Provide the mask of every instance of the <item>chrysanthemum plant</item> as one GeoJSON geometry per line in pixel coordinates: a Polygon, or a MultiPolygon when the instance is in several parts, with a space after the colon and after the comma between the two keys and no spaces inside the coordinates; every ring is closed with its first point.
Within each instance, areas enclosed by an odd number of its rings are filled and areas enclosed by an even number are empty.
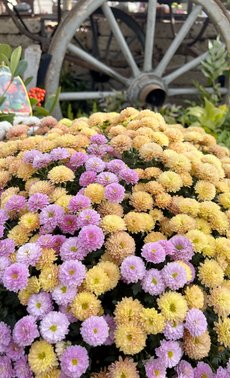
{"type": "Polygon", "coordinates": [[[0,365],[1,377],[74,378],[82,377],[101,378],[175,377],[184,378],[197,377],[227,378],[230,374],[229,352],[230,340],[230,286],[229,282],[230,266],[230,227],[230,153],[226,148],[218,146],[214,138],[198,127],[183,128],[179,125],[167,125],[160,115],[149,110],[138,111],[128,107],[120,113],[96,113],[87,118],[75,119],[69,127],[59,123],[44,136],[35,136],[25,139],[0,143],[0,177],[1,199],[0,222],[0,278],[4,295],[21,301],[14,308],[14,316],[10,318],[1,313],[0,334],[0,365]],[[107,125],[105,136],[99,131],[107,125]]]}

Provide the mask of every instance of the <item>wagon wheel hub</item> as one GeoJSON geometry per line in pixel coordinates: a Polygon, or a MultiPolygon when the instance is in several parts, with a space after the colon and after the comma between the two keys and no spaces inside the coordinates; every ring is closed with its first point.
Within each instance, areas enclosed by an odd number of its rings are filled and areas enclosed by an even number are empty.
{"type": "Polygon", "coordinates": [[[167,93],[167,88],[163,81],[155,75],[150,73],[144,73],[135,78],[132,82],[127,91],[127,98],[130,102],[134,103],[138,101],[142,104],[149,104],[153,106],[162,106],[165,101],[167,93]]]}

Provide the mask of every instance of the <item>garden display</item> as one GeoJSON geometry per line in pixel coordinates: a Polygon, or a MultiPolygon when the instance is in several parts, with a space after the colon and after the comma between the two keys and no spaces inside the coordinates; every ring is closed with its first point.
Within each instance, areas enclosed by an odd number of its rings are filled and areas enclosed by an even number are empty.
{"type": "Polygon", "coordinates": [[[28,137],[28,126],[21,121],[7,131],[8,141],[0,141],[0,279],[1,283],[0,324],[0,378],[43,378],[155,378],[230,378],[230,368],[230,154],[228,149],[217,144],[216,139],[199,127],[183,128],[180,124],[168,125],[161,115],[150,110],[139,110],[129,107],[118,113],[98,113],[72,120],[56,120],[52,117],[41,118],[38,124],[45,129],[28,137]]]}

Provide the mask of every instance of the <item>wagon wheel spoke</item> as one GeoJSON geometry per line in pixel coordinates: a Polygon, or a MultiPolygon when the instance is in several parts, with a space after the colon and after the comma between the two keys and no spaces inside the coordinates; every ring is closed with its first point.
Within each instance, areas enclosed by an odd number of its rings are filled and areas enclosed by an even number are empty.
{"type": "Polygon", "coordinates": [[[68,44],[68,49],[71,53],[75,55],[87,63],[91,66],[96,70],[105,74],[115,79],[126,86],[130,85],[129,84],[129,79],[123,76],[105,64],[101,62],[88,53],[71,43],[68,44]]]}
{"type": "MultiPolygon", "coordinates": [[[[188,88],[172,88],[168,89],[168,91],[167,95],[170,96],[187,95],[192,95],[199,94],[199,93],[198,89],[190,87],[186,87],[188,88]]],[[[228,89],[226,88],[220,88],[220,92],[223,96],[224,95],[228,93],[228,89]]],[[[203,89],[205,89],[208,93],[214,93],[214,92],[213,88],[207,87],[203,89]]]]}
{"type": "Polygon", "coordinates": [[[105,3],[102,5],[102,9],[105,16],[111,29],[124,56],[132,71],[133,75],[133,76],[137,76],[140,72],[138,67],[131,52],[127,43],[114,16],[112,11],[108,4],[105,3]]]}
{"type": "Polygon", "coordinates": [[[178,48],[186,36],[193,25],[199,14],[202,9],[203,8],[199,5],[200,6],[195,6],[193,10],[188,17],[176,36],[171,45],[162,59],[154,71],[154,73],[158,76],[162,77],[163,74],[166,68],[173,57],[178,48]]]}
{"type": "Polygon", "coordinates": [[[152,70],[152,61],[154,42],[155,33],[156,13],[156,9],[157,1],[155,0],[149,0],[148,9],[147,21],[146,36],[145,44],[144,59],[144,66],[143,68],[145,72],[148,72],[152,70]]]}
{"type": "Polygon", "coordinates": [[[111,97],[119,95],[119,93],[123,93],[124,92],[110,91],[94,91],[90,92],[62,92],[60,95],[60,100],[63,101],[85,100],[101,99],[102,98],[111,97]]]}
{"type": "Polygon", "coordinates": [[[167,75],[168,76],[163,77],[164,83],[167,85],[174,81],[176,79],[183,74],[189,71],[198,66],[201,62],[203,60],[208,56],[208,52],[205,53],[185,64],[179,68],[167,75]]]}

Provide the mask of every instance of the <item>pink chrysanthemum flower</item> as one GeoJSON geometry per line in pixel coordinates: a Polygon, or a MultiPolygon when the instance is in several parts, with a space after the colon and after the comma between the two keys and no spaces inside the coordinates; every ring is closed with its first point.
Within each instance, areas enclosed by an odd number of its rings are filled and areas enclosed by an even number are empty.
{"type": "Polygon", "coordinates": [[[101,159],[98,157],[91,157],[86,161],[85,165],[86,171],[94,171],[98,173],[103,171],[105,168],[105,164],[102,159],[101,159]]]}
{"type": "Polygon", "coordinates": [[[147,270],[141,284],[143,291],[150,294],[154,296],[160,295],[165,289],[165,286],[160,272],[156,269],[149,269],[151,270],[147,270]]]}
{"type": "Polygon", "coordinates": [[[26,243],[18,249],[16,256],[16,258],[17,262],[22,263],[28,266],[31,265],[31,266],[35,266],[40,257],[42,253],[42,250],[40,246],[35,243],[26,243]]]}
{"type": "Polygon", "coordinates": [[[73,213],[78,212],[85,209],[89,208],[91,206],[91,202],[89,198],[83,195],[78,193],[75,197],[71,198],[70,202],[69,203],[69,207],[68,205],[69,210],[73,213]]]}
{"type": "Polygon", "coordinates": [[[92,136],[91,135],[90,142],[93,143],[94,143],[98,145],[102,145],[107,143],[108,141],[106,137],[102,134],[97,134],[92,136]]]}
{"type": "Polygon", "coordinates": [[[28,207],[29,211],[34,212],[36,212],[43,209],[47,206],[49,205],[49,197],[45,194],[40,193],[36,193],[32,195],[31,196],[28,200],[28,207]]]}
{"type": "Polygon", "coordinates": [[[47,167],[52,160],[51,155],[47,153],[43,153],[43,154],[36,155],[34,159],[32,164],[33,168],[37,169],[41,169],[42,168],[47,167]]]}
{"type": "Polygon", "coordinates": [[[70,157],[70,154],[66,148],[58,147],[51,150],[50,154],[52,161],[55,161],[64,160],[70,157]]]}
{"type": "Polygon", "coordinates": [[[26,287],[28,281],[29,273],[28,267],[24,264],[20,263],[15,263],[6,268],[3,277],[3,283],[6,288],[11,291],[17,292],[22,289],[26,287]]]}
{"type": "Polygon", "coordinates": [[[211,368],[208,364],[201,361],[202,362],[198,362],[197,366],[194,370],[194,378],[204,378],[202,377],[213,378],[214,376],[214,375],[211,368]]]}
{"type": "Polygon", "coordinates": [[[182,338],[184,333],[184,327],[183,323],[178,323],[174,322],[174,323],[167,322],[164,331],[164,335],[167,340],[177,340],[182,338]]]}
{"type": "Polygon", "coordinates": [[[78,215],[78,227],[81,228],[85,226],[91,225],[95,225],[98,226],[100,222],[101,218],[99,213],[96,211],[92,209],[85,209],[87,210],[82,210],[78,215]]]}
{"type": "Polygon", "coordinates": [[[22,358],[24,357],[25,353],[25,348],[20,346],[16,343],[12,341],[11,341],[9,345],[7,346],[6,351],[7,356],[13,361],[17,361],[22,358]]]}
{"type": "Polygon", "coordinates": [[[109,335],[109,329],[108,325],[106,321],[103,317],[95,316],[91,316],[85,320],[82,324],[80,330],[80,332],[84,341],[88,344],[92,346],[98,346],[104,344],[109,335]]]}
{"type": "Polygon", "coordinates": [[[128,184],[132,184],[132,185],[136,184],[139,180],[139,178],[137,172],[129,168],[124,168],[126,169],[122,169],[119,173],[119,176],[121,180],[123,180],[128,184]]]}
{"type": "Polygon", "coordinates": [[[69,261],[65,261],[61,266],[60,264],[59,275],[59,279],[62,285],[72,286],[77,287],[81,285],[85,277],[86,273],[86,269],[84,265],[79,261],[75,260],[67,260],[69,261]]]}
{"type": "Polygon", "coordinates": [[[132,283],[136,283],[140,280],[142,280],[145,274],[145,265],[143,261],[140,257],[136,256],[127,256],[123,261],[120,268],[121,274],[123,281],[129,284],[132,283]]]}
{"type": "Polygon", "coordinates": [[[103,317],[107,323],[107,324],[109,328],[109,334],[105,342],[104,341],[104,345],[112,345],[114,342],[114,333],[116,328],[116,324],[114,319],[111,315],[107,314],[108,315],[104,315],[103,317]]]}
{"type": "Polygon", "coordinates": [[[0,225],[4,225],[4,223],[8,220],[8,216],[5,210],[1,209],[0,210],[0,225]]]}
{"type": "Polygon", "coordinates": [[[162,272],[162,277],[164,282],[166,286],[172,290],[177,290],[183,287],[187,282],[187,275],[186,271],[184,267],[175,262],[173,262],[166,265],[165,265],[161,272],[162,272]]]}
{"type": "Polygon", "coordinates": [[[13,338],[14,342],[23,347],[31,345],[34,340],[38,337],[39,337],[39,334],[37,325],[33,316],[28,315],[21,318],[15,325],[13,331],[13,338]]]}
{"type": "Polygon", "coordinates": [[[40,224],[45,225],[45,227],[47,227],[52,231],[58,225],[62,218],[64,214],[64,210],[61,206],[54,204],[53,205],[49,205],[43,209],[42,210],[40,214],[40,224]]]}
{"type": "Polygon", "coordinates": [[[225,370],[223,367],[219,367],[215,375],[214,374],[214,378],[229,378],[229,374],[226,368],[225,370]]]}
{"type": "Polygon", "coordinates": [[[60,249],[60,254],[61,258],[63,261],[70,260],[83,260],[87,253],[84,248],[82,244],[79,242],[79,238],[77,237],[70,237],[63,243],[60,249]]]}
{"type": "Polygon", "coordinates": [[[60,222],[59,221],[59,226],[62,232],[66,234],[70,234],[73,235],[76,231],[78,228],[78,219],[76,215],[68,214],[64,214],[62,218],[60,222]]]}
{"type": "Polygon", "coordinates": [[[4,256],[0,256],[0,282],[2,283],[3,278],[5,271],[5,269],[11,265],[11,262],[8,257],[4,256]]]}
{"type": "Polygon", "coordinates": [[[53,344],[64,339],[68,332],[69,322],[65,314],[56,311],[52,311],[45,315],[44,317],[41,321],[40,326],[40,331],[43,338],[49,343],[53,344]]]}
{"type": "Polygon", "coordinates": [[[170,341],[162,340],[161,343],[160,347],[156,348],[155,352],[156,352],[157,357],[161,358],[164,363],[166,367],[172,368],[178,364],[181,358],[183,353],[181,348],[178,342],[174,341],[170,341]]]}
{"type": "Polygon", "coordinates": [[[74,171],[78,168],[84,165],[88,158],[88,155],[84,153],[80,152],[75,152],[71,157],[69,161],[66,165],[66,166],[74,171]]]}
{"type": "Polygon", "coordinates": [[[156,359],[150,358],[145,364],[145,370],[147,378],[166,378],[166,368],[164,364],[160,358],[156,359]]]}
{"type": "Polygon", "coordinates": [[[32,378],[33,376],[32,372],[28,364],[27,359],[25,356],[15,362],[14,366],[14,370],[15,374],[14,377],[27,378],[32,378]]]}
{"type": "Polygon", "coordinates": [[[119,179],[118,178],[114,173],[105,171],[97,175],[96,180],[97,183],[102,185],[106,187],[108,185],[114,183],[118,183],[119,179]]]}
{"type": "Polygon", "coordinates": [[[1,321],[0,324],[0,353],[6,352],[5,351],[6,347],[8,346],[11,340],[11,330],[9,326],[5,323],[1,321]]]}
{"type": "Polygon", "coordinates": [[[113,183],[108,185],[107,185],[105,189],[105,198],[112,203],[119,203],[123,201],[125,194],[125,190],[123,186],[117,183],[113,183]]]}
{"type": "Polygon", "coordinates": [[[0,256],[4,256],[6,257],[14,253],[15,249],[15,244],[13,240],[11,239],[5,239],[0,241],[0,256]]]}
{"type": "Polygon", "coordinates": [[[104,240],[104,236],[103,232],[101,228],[95,225],[87,225],[89,226],[84,226],[79,233],[79,242],[83,244],[86,251],[91,252],[101,248],[103,246],[104,240]]]}
{"type": "Polygon", "coordinates": [[[158,264],[165,261],[166,253],[165,255],[165,250],[161,245],[159,242],[149,242],[151,243],[147,243],[142,247],[142,251],[141,253],[142,257],[144,257],[147,262],[152,262],[150,263],[158,264]]]}
{"type": "Polygon", "coordinates": [[[0,366],[1,378],[12,378],[13,376],[13,370],[10,358],[7,356],[0,356],[0,366]]]}
{"type": "Polygon", "coordinates": [[[176,260],[182,260],[187,261],[191,260],[194,254],[192,243],[185,237],[181,235],[174,235],[168,242],[168,246],[167,250],[169,255],[170,255],[176,260]]]}
{"type": "MultiPolygon", "coordinates": [[[[51,241],[51,246],[49,248],[53,248],[58,254],[60,251],[60,249],[62,245],[65,241],[67,239],[65,235],[57,234],[55,235],[53,235],[51,241]]],[[[47,248],[49,247],[45,247],[47,248]]]]}
{"type": "Polygon", "coordinates": [[[5,210],[8,212],[18,212],[22,210],[23,209],[25,209],[27,203],[26,198],[20,195],[14,195],[6,202],[5,206],[5,210]]]}
{"type": "Polygon", "coordinates": [[[207,329],[207,321],[205,316],[201,310],[194,308],[192,308],[192,309],[188,311],[186,316],[185,323],[185,327],[193,337],[201,336],[207,329]]]}
{"type": "Polygon", "coordinates": [[[63,353],[60,358],[61,368],[62,373],[66,374],[68,378],[80,378],[86,371],[89,365],[89,357],[87,351],[84,347],[77,345],[73,346],[68,346],[63,353]]]}
{"type": "Polygon", "coordinates": [[[92,171],[87,171],[82,173],[79,179],[79,183],[82,187],[86,187],[90,184],[95,182],[96,180],[97,175],[96,172],[92,171]]]}
{"type": "Polygon", "coordinates": [[[52,301],[51,299],[51,295],[48,293],[44,292],[40,292],[40,293],[31,295],[28,301],[27,310],[29,314],[33,316],[37,319],[41,319],[53,309],[52,301]]]}
{"type": "Polygon", "coordinates": [[[76,296],[77,290],[75,287],[71,287],[64,285],[60,285],[54,289],[52,293],[52,297],[58,305],[62,305],[66,306],[71,302],[72,302],[75,296],[76,296]]]}
{"type": "Polygon", "coordinates": [[[194,370],[189,362],[185,361],[186,360],[181,360],[177,367],[175,369],[178,375],[177,378],[194,378],[194,370]]]}
{"type": "Polygon", "coordinates": [[[113,160],[107,163],[106,166],[109,171],[116,174],[119,174],[120,171],[127,168],[126,164],[121,160],[119,159],[113,159],[113,160]]]}

